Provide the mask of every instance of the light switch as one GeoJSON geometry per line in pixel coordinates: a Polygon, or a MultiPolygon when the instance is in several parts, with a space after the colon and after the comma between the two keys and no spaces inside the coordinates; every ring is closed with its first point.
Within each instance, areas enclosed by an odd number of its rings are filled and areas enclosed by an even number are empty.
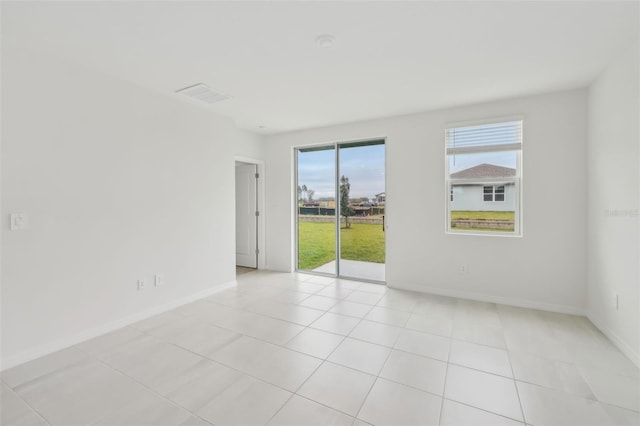
{"type": "Polygon", "coordinates": [[[156,274],[155,277],[155,285],[156,287],[163,286],[164,284],[164,276],[161,274],[156,274]]]}
{"type": "Polygon", "coordinates": [[[28,228],[28,215],[24,213],[12,213],[10,216],[10,230],[23,230],[28,228]]]}

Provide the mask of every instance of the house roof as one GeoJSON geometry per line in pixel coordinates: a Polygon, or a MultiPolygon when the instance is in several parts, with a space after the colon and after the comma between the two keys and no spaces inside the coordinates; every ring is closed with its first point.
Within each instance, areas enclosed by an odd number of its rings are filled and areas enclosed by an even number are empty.
{"type": "Polygon", "coordinates": [[[452,174],[449,177],[456,179],[490,178],[511,177],[516,175],[516,169],[489,164],[484,163],[452,174]]]}

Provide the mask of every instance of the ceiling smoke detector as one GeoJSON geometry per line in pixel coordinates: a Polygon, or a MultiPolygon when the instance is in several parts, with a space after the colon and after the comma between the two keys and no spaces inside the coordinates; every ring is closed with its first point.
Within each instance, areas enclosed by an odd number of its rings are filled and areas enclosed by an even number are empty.
{"type": "Polygon", "coordinates": [[[329,48],[333,46],[335,42],[335,38],[333,35],[327,34],[323,34],[325,35],[321,35],[316,38],[316,42],[320,47],[325,48],[329,48]]]}
{"type": "Polygon", "coordinates": [[[178,93],[192,98],[203,102],[211,104],[219,102],[231,98],[228,96],[214,91],[205,84],[200,83],[175,91],[178,93]]]}

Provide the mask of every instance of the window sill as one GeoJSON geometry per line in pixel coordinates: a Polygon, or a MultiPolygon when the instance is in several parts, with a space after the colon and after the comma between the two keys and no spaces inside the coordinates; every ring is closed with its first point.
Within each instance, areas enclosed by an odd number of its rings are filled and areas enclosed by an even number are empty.
{"type": "Polygon", "coordinates": [[[521,238],[523,237],[522,233],[508,232],[503,232],[481,231],[456,231],[446,230],[445,233],[449,235],[479,236],[493,237],[512,238],[521,238]]]}

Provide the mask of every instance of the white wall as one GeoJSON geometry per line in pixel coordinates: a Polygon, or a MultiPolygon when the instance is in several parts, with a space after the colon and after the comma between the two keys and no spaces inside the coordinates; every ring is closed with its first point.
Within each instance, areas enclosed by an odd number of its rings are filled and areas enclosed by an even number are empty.
{"type": "Polygon", "coordinates": [[[589,89],[589,133],[588,156],[589,183],[588,204],[589,219],[588,268],[588,315],[636,364],[640,365],[640,261],[638,216],[640,183],[639,173],[640,167],[639,95],[640,97],[638,45],[628,51],[602,73],[589,89]],[[615,310],[615,294],[619,294],[619,309],[615,310]]]}
{"type": "Polygon", "coordinates": [[[127,321],[235,279],[234,226],[234,155],[262,156],[261,137],[236,129],[231,121],[189,103],[147,91],[136,86],[41,54],[14,49],[3,39],[2,66],[2,364],[3,369],[127,321]],[[30,228],[23,231],[8,231],[10,212],[23,212],[29,214],[30,228]],[[166,286],[155,288],[149,284],[155,272],[164,273],[166,286]],[[146,278],[149,287],[138,293],[135,281],[146,278]]]}
{"type": "MultiPolygon", "coordinates": [[[[517,198],[514,184],[505,184],[505,201],[484,201],[484,185],[458,185],[453,188],[454,199],[451,203],[451,210],[468,211],[515,211],[517,198]]],[[[487,185],[491,187],[496,185],[487,185]]]]}
{"type": "Polygon", "coordinates": [[[267,166],[270,171],[267,187],[268,210],[267,265],[272,269],[287,271],[292,269],[293,176],[292,171],[292,146],[387,136],[387,170],[387,283],[392,287],[428,291],[569,312],[584,312],[586,293],[586,90],[575,90],[445,110],[271,136],[267,138],[267,166]],[[524,225],[523,238],[452,235],[445,234],[445,203],[448,198],[444,183],[444,123],[519,115],[524,115],[523,169],[524,225]],[[459,264],[468,264],[468,274],[459,274],[459,264]]]}
{"type": "Polygon", "coordinates": [[[264,142],[263,137],[249,132],[237,132],[243,135],[243,137],[235,138],[233,144],[233,148],[237,158],[244,160],[250,160],[263,161],[266,154],[266,145],[264,142]]]}

